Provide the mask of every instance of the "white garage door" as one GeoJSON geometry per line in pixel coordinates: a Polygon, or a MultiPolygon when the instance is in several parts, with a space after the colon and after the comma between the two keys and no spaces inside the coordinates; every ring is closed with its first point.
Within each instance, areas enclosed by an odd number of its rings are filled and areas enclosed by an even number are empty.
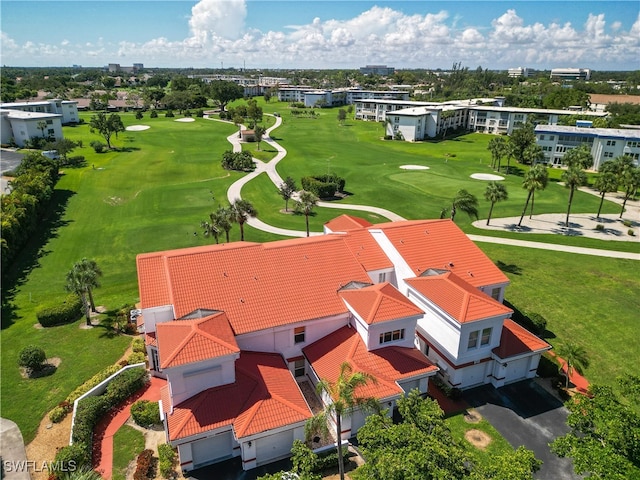
{"type": "Polygon", "coordinates": [[[278,459],[284,458],[290,455],[294,439],[293,430],[289,430],[284,432],[261,438],[256,440],[256,461],[257,465],[262,465],[278,459]]]}
{"type": "Polygon", "coordinates": [[[464,369],[462,385],[463,387],[467,387],[484,383],[486,379],[485,370],[486,372],[486,363],[481,363],[476,365],[468,367],[464,369]]]}
{"type": "Polygon", "coordinates": [[[515,361],[509,361],[506,370],[506,374],[505,383],[515,382],[516,381],[525,379],[527,373],[529,362],[529,358],[525,358],[515,361]]]}
{"type": "Polygon", "coordinates": [[[230,431],[221,434],[194,442],[191,445],[192,450],[193,468],[199,467],[229,458],[233,454],[232,432],[230,431]]]}

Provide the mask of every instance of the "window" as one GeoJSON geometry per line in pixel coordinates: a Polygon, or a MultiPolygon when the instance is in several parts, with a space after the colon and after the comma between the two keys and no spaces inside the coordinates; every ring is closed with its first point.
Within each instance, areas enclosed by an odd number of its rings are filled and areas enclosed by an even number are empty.
{"type": "Polygon", "coordinates": [[[491,337],[492,329],[493,328],[486,328],[482,330],[480,345],[483,346],[489,345],[491,337]]]}
{"type": "Polygon", "coordinates": [[[606,145],[607,146],[614,146],[616,145],[616,141],[614,140],[607,140],[606,145]]]}
{"type": "Polygon", "coordinates": [[[305,361],[306,360],[302,359],[300,360],[296,360],[294,363],[294,375],[295,377],[299,377],[304,376],[306,372],[305,365],[305,361]]]}
{"type": "Polygon", "coordinates": [[[379,339],[379,343],[382,344],[400,340],[404,339],[405,329],[401,329],[392,331],[389,332],[381,333],[379,339]]]}
{"type": "Polygon", "coordinates": [[[294,342],[297,343],[301,343],[305,341],[305,327],[296,327],[294,330],[294,342]]]}
{"type": "Polygon", "coordinates": [[[160,370],[160,364],[159,359],[158,352],[156,348],[152,348],[151,350],[152,354],[152,369],[158,371],[160,370]]]}
{"type": "Polygon", "coordinates": [[[468,345],[468,349],[473,349],[477,347],[479,331],[472,331],[469,336],[468,345]]]}
{"type": "Polygon", "coordinates": [[[540,141],[544,141],[545,139],[545,135],[539,135],[539,139],[540,141]]]}
{"type": "Polygon", "coordinates": [[[379,274],[378,281],[380,283],[382,283],[386,281],[386,272],[384,272],[379,274]]]}
{"type": "Polygon", "coordinates": [[[499,301],[501,289],[500,287],[497,287],[492,289],[491,296],[492,298],[499,301]]]}
{"type": "Polygon", "coordinates": [[[53,121],[51,120],[46,120],[46,124],[48,125],[52,125],[53,123],[53,121]]]}
{"type": "Polygon", "coordinates": [[[50,135],[54,135],[55,132],[54,129],[48,129],[48,134],[50,135]]]}

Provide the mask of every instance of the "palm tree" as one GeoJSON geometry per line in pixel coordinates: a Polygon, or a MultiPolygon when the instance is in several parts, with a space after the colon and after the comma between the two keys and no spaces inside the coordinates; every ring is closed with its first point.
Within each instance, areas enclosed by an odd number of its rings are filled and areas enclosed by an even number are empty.
{"type": "Polygon", "coordinates": [[[575,343],[569,341],[558,345],[556,352],[557,356],[566,362],[567,371],[566,374],[566,388],[568,388],[571,375],[574,370],[581,374],[589,365],[589,360],[585,349],[581,346],[575,343]]]}
{"type": "Polygon", "coordinates": [[[518,226],[521,226],[521,224],[530,200],[531,200],[531,209],[530,216],[532,215],[534,203],[535,190],[543,190],[546,188],[548,181],[548,173],[545,165],[541,164],[538,164],[531,167],[530,170],[525,173],[522,185],[528,192],[527,198],[519,221],[518,226]]]}
{"type": "Polygon", "coordinates": [[[491,167],[495,169],[496,165],[498,166],[498,172],[500,167],[500,159],[505,155],[507,143],[504,137],[498,136],[491,139],[488,144],[487,149],[491,152],[492,160],[491,167]]]}
{"type": "MultiPolygon", "coordinates": [[[[97,282],[97,274],[86,265],[82,263],[87,259],[81,261],[76,263],[66,275],[66,282],[65,289],[70,292],[77,294],[81,299],[85,313],[86,321],[87,326],[91,326],[91,319],[90,314],[93,300],[91,294],[91,288],[99,286],[97,282]]],[[[89,263],[92,261],[86,261],[89,263]]]]}
{"type": "Polygon", "coordinates": [[[296,203],[296,211],[301,213],[305,215],[306,225],[306,234],[308,238],[310,234],[309,223],[309,216],[312,212],[314,207],[317,205],[318,199],[313,193],[304,191],[304,190],[300,192],[299,199],[296,203]]]}
{"type": "Polygon", "coordinates": [[[87,296],[88,296],[90,307],[92,312],[96,312],[95,304],[92,293],[92,289],[100,287],[98,280],[98,278],[102,276],[102,272],[100,268],[94,260],[90,260],[86,258],[82,258],[82,260],[76,263],[74,267],[81,271],[85,279],[87,296]]]}
{"type": "Polygon", "coordinates": [[[317,414],[309,420],[305,426],[305,432],[308,438],[320,431],[327,432],[332,419],[335,421],[339,471],[341,480],[344,480],[344,463],[341,446],[342,418],[349,415],[357,408],[372,411],[379,410],[379,403],[373,397],[361,397],[357,395],[358,388],[363,387],[370,382],[376,383],[376,379],[372,375],[362,372],[354,372],[349,362],[343,362],[340,367],[340,374],[334,383],[321,379],[316,386],[318,394],[322,397],[328,394],[330,403],[325,406],[323,411],[317,414]]]}
{"type": "Polygon", "coordinates": [[[200,226],[204,229],[203,233],[205,237],[213,236],[217,245],[219,242],[219,238],[221,231],[216,223],[215,212],[209,215],[211,221],[202,221],[200,226]]]}
{"type": "Polygon", "coordinates": [[[637,191],[640,186],[640,168],[638,167],[625,169],[623,174],[621,180],[622,185],[625,191],[624,199],[622,204],[619,218],[622,218],[626,206],[627,200],[637,193],[637,191]]]}
{"type": "MultiPolygon", "coordinates": [[[[476,197],[464,189],[460,189],[457,193],[452,202],[452,205],[450,209],[451,214],[450,217],[453,222],[457,211],[460,210],[466,213],[471,217],[475,217],[477,220],[478,214],[478,201],[476,197]]],[[[442,209],[440,219],[445,217],[447,210],[442,209]]]]}
{"type": "Polygon", "coordinates": [[[229,233],[232,227],[232,216],[231,207],[219,206],[215,213],[214,211],[215,219],[215,223],[221,231],[225,231],[226,241],[229,244],[229,233]]]}
{"type": "Polygon", "coordinates": [[[257,212],[253,206],[249,201],[237,198],[230,206],[230,216],[233,222],[238,223],[240,227],[241,239],[239,240],[244,241],[244,225],[249,217],[256,217],[257,212]]]}
{"type": "Polygon", "coordinates": [[[564,227],[568,227],[570,211],[573,198],[576,189],[586,183],[587,179],[586,175],[583,170],[593,164],[593,158],[588,147],[583,145],[567,152],[563,157],[563,161],[568,167],[566,171],[562,173],[562,179],[570,190],[567,213],[564,227]]]}
{"type": "Polygon", "coordinates": [[[506,187],[504,184],[492,181],[487,185],[484,195],[485,199],[491,202],[491,205],[486,224],[489,225],[495,203],[508,199],[508,195],[506,187]]]}
{"type": "Polygon", "coordinates": [[[616,192],[618,187],[618,182],[615,174],[611,172],[607,172],[605,171],[599,175],[596,179],[594,183],[594,187],[601,193],[601,199],[599,207],[596,218],[599,218],[603,204],[605,195],[608,192],[616,192]]]}
{"type": "Polygon", "coordinates": [[[285,212],[288,212],[288,202],[291,198],[293,194],[296,190],[295,180],[289,176],[282,182],[279,189],[279,193],[281,197],[285,200],[285,212]]]}

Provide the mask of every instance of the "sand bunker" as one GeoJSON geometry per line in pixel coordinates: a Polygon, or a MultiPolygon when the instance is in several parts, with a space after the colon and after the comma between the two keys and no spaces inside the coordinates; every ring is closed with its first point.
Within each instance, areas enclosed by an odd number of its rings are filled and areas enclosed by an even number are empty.
{"type": "Polygon", "coordinates": [[[479,173],[475,173],[469,176],[471,177],[471,178],[479,180],[497,181],[504,180],[504,177],[498,175],[479,173]]]}
{"type": "Polygon", "coordinates": [[[196,120],[193,118],[185,117],[187,118],[182,118],[174,120],[174,121],[179,122],[193,122],[196,120]]]}
{"type": "Polygon", "coordinates": [[[150,126],[146,125],[134,125],[126,127],[127,132],[128,131],[141,131],[146,130],[150,128],[150,126]]]}
{"type": "Polygon", "coordinates": [[[428,170],[429,168],[428,166],[414,165],[403,165],[399,167],[399,168],[407,170],[428,170]]]}

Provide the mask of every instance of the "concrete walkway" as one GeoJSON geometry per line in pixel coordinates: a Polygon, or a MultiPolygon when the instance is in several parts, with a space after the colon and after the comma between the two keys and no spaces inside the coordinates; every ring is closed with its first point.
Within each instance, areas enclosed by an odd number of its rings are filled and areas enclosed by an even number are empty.
{"type": "Polygon", "coordinates": [[[8,480],[30,480],[30,474],[28,470],[28,466],[34,467],[34,463],[28,464],[26,452],[22,435],[17,425],[12,421],[4,418],[0,418],[0,459],[2,462],[2,478],[8,480]]]}
{"type": "MultiPolygon", "coordinates": [[[[277,151],[276,156],[267,163],[255,158],[256,169],[235,182],[230,186],[227,192],[227,198],[230,203],[241,198],[241,190],[244,185],[262,173],[266,173],[277,188],[282,184],[283,180],[276,170],[276,166],[287,154],[286,150],[270,137],[271,132],[282,124],[282,117],[275,117],[276,123],[266,131],[262,140],[277,151]]],[[[623,252],[552,244],[547,243],[468,234],[468,237],[473,241],[508,245],[614,258],[640,260],[640,252],[623,252]]],[[[348,204],[337,204],[329,202],[317,202],[320,207],[371,212],[393,221],[405,220],[405,218],[391,211],[378,207],[348,204]]],[[[306,231],[284,229],[267,224],[256,218],[249,218],[247,224],[257,229],[282,236],[295,237],[306,237],[306,231]]],[[[548,221],[542,216],[534,216],[531,220],[527,219],[526,225],[521,231],[529,233],[562,233],[561,228],[556,226],[563,214],[554,214],[553,221],[558,231],[551,231],[538,227],[536,223],[548,221]]],[[[486,221],[474,222],[474,226],[478,228],[509,230],[514,231],[513,224],[517,224],[518,219],[507,218],[505,219],[491,219],[492,225],[486,227],[486,221]]],[[[640,202],[628,201],[627,206],[627,212],[633,218],[634,226],[640,233],[640,202]]],[[[234,152],[242,151],[241,140],[236,132],[226,138],[231,143],[234,152]]],[[[595,231],[594,238],[602,238],[608,232],[600,233],[592,229],[582,229],[582,236],[591,236],[591,230],[595,231]]],[[[621,203],[620,199],[611,194],[604,198],[621,203]]],[[[581,190],[597,195],[592,189],[586,188],[581,190]]],[[[310,236],[322,235],[322,232],[310,232],[310,236]]],[[[569,217],[574,220],[580,216],[576,214],[569,217]]],[[[221,121],[206,116],[208,120],[221,121]]],[[[634,237],[620,238],[628,241],[634,237]]],[[[640,242],[640,235],[636,235],[636,239],[640,242]]],[[[297,198],[295,193],[293,199],[297,198]]]]}
{"type": "Polygon", "coordinates": [[[137,392],[102,419],[96,427],[94,431],[93,442],[93,467],[105,480],[110,480],[112,476],[113,458],[113,437],[118,430],[124,425],[130,416],[130,408],[133,403],[139,400],[160,401],[160,389],[166,385],[166,380],[160,379],[156,377],[151,377],[149,385],[137,392]]]}

